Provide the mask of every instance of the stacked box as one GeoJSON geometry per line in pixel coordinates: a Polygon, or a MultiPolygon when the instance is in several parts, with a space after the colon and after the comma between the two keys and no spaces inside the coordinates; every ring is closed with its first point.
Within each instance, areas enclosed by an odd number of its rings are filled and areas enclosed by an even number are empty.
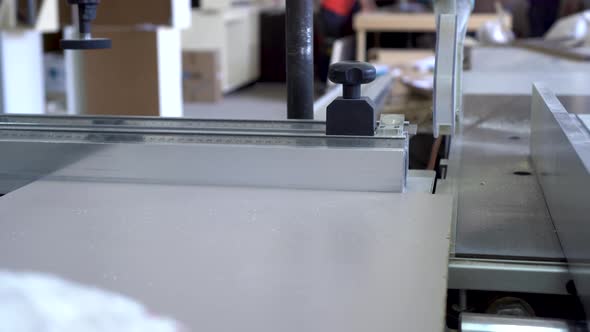
{"type": "Polygon", "coordinates": [[[182,56],[183,60],[183,94],[185,102],[219,102],[222,98],[222,80],[220,56],[218,51],[184,51],[182,56]]]}

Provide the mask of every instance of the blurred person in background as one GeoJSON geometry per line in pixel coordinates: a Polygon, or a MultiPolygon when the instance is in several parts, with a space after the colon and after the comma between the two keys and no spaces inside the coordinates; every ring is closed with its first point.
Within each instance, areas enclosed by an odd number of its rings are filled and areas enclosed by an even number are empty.
{"type": "Polygon", "coordinates": [[[361,11],[372,11],[376,9],[376,5],[374,0],[321,0],[321,4],[319,13],[320,49],[318,64],[318,74],[320,82],[326,82],[329,68],[333,45],[336,40],[345,37],[354,35],[353,24],[353,19],[355,14],[361,11]]]}
{"type": "Polygon", "coordinates": [[[563,17],[575,14],[590,8],[590,1],[588,0],[562,0],[561,3],[560,16],[563,17]]]}
{"type": "Polygon", "coordinates": [[[560,0],[529,0],[530,4],[529,10],[530,30],[530,37],[542,37],[557,20],[560,10],[560,0]]]}
{"type": "Polygon", "coordinates": [[[498,2],[508,11],[513,15],[513,28],[516,35],[519,38],[542,37],[551,27],[560,18],[574,14],[590,7],[590,0],[504,0],[486,1],[480,0],[475,2],[474,13],[491,13],[495,12],[495,3],[498,2]]]}
{"type": "Polygon", "coordinates": [[[557,20],[563,17],[575,14],[585,9],[589,5],[589,1],[585,0],[529,0],[530,37],[542,37],[552,26],[557,20]]]}
{"type": "Polygon", "coordinates": [[[324,35],[331,38],[336,39],[351,35],[353,34],[353,15],[360,11],[371,11],[375,9],[376,5],[374,0],[321,0],[320,17],[322,28],[324,35]]]}

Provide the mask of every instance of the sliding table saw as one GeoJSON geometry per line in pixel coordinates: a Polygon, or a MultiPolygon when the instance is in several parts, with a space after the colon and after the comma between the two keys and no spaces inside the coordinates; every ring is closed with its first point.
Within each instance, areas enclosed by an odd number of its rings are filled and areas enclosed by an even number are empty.
{"type": "MultiPolygon", "coordinates": [[[[583,304],[587,301],[586,259],[590,253],[585,241],[587,219],[584,203],[588,165],[584,153],[588,135],[587,119],[566,115],[548,88],[536,87],[531,110],[527,102],[483,105],[478,96],[469,96],[462,108],[457,77],[462,20],[454,7],[439,8],[439,36],[450,37],[453,47],[439,43],[438,56],[453,57],[438,61],[434,124],[441,135],[455,133],[441,180],[435,182],[434,173],[407,170],[411,128],[400,116],[381,115],[371,135],[326,135],[331,120],[240,121],[122,117],[0,116],[0,252],[0,269],[42,272],[131,296],[148,306],[155,313],[172,316],[194,331],[441,331],[450,325],[450,313],[464,317],[458,326],[465,331],[506,331],[506,326],[530,331],[533,325],[549,331],[573,331],[575,327],[537,313],[537,318],[478,316],[471,313],[536,315],[527,311],[526,294],[539,294],[545,304],[555,300],[555,311],[576,287],[583,304]],[[525,300],[488,308],[477,308],[473,292],[486,292],[525,300]],[[551,174],[564,175],[576,189],[565,202],[561,182],[552,181],[551,174]],[[448,291],[460,294],[457,302],[446,295],[448,291]],[[574,165],[575,176],[570,178],[567,165],[574,165]]],[[[296,114],[293,108],[308,101],[289,99],[290,114],[296,114]]],[[[296,76],[289,89],[301,88],[304,77],[296,76]]],[[[308,5],[307,1],[288,1],[288,6],[308,5]]],[[[549,317],[585,320],[583,313],[569,317],[549,317]]],[[[383,98],[383,90],[377,89],[372,99],[383,98]]],[[[308,29],[298,36],[305,40],[308,29]]]]}

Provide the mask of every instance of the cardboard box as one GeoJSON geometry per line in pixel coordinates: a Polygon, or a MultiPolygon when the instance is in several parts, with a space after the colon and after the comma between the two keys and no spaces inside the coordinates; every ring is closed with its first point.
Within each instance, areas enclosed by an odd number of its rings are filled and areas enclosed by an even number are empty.
{"type": "Polygon", "coordinates": [[[244,6],[222,11],[200,10],[192,10],[192,17],[193,25],[188,29],[182,31],[182,45],[183,51],[206,51],[215,50],[219,52],[222,76],[222,93],[228,93],[257,80],[260,75],[260,45],[259,12],[258,8],[251,6],[244,6]]]}
{"type": "Polygon", "coordinates": [[[128,115],[178,117],[183,115],[182,94],[182,77],[180,35],[179,29],[159,28],[154,30],[138,30],[134,29],[118,30],[99,29],[98,33],[102,36],[113,39],[113,49],[84,52],[67,51],[66,56],[66,63],[69,56],[73,64],[70,68],[78,66],[79,75],[73,78],[72,84],[68,84],[68,97],[73,96],[78,100],[68,99],[68,107],[72,107],[70,114],[128,115]]]}
{"type": "MultiPolygon", "coordinates": [[[[93,25],[113,26],[134,26],[147,24],[152,25],[177,28],[182,29],[190,27],[191,23],[191,0],[186,0],[102,0],[98,8],[97,19],[93,21],[93,25]]],[[[72,25],[72,15],[71,8],[65,0],[60,0],[60,18],[62,25],[72,25]]]]}
{"type": "Polygon", "coordinates": [[[219,102],[222,98],[222,79],[220,55],[218,51],[185,51],[183,54],[183,90],[184,102],[219,102]]]}

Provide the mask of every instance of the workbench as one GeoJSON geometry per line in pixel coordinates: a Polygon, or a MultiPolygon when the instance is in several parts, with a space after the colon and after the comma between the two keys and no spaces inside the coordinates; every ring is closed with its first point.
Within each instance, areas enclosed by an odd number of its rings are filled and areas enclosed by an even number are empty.
{"type": "MultiPolygon", "coordinates": [[[[368,32],[436,32],[436,19],[434,14],[407,14],[383,12],[365,12],[357,14],[354,18],[354,26],[357,36],[357,60],[362,61],[366,61],[366,53],[367,41],[366,36],[368,32]]],[[[472,33],[476,31],[489,21],[498,20],[498,15],[494,14],[472,14],[468,23],[468,31],[472,33]]],[[[503,16],[508,27],[512,28],[512,17],[507,14],[503,16]]]]}

